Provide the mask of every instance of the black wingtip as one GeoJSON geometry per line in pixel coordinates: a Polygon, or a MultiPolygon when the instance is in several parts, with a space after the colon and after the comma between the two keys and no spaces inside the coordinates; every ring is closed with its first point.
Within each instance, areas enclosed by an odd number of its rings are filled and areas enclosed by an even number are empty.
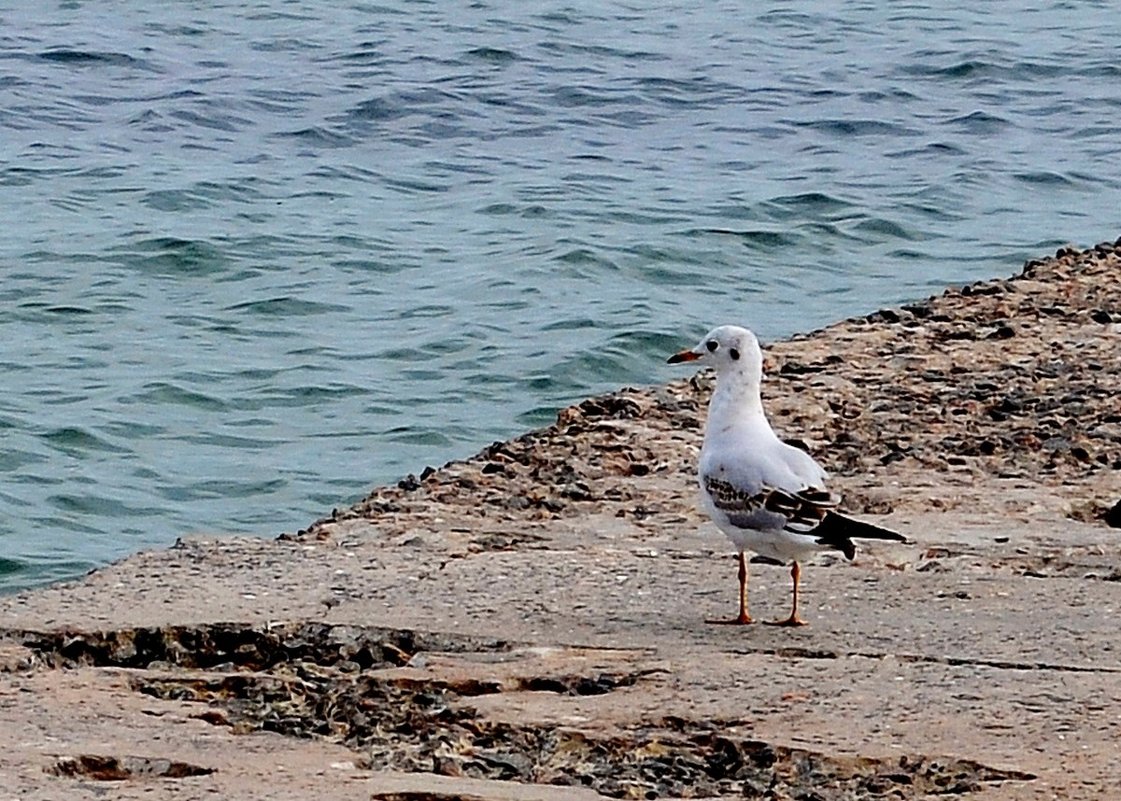
{"type": "Polygon", "coordinates": [[[855,556],[856,551],[854,543],[850,540],[846,538],[831,537],[822,537],[815,540],[818,544],[836,549],[841,551],[847,560],[851,561],[855,556]]]}
{"type": "Polygon", "coordinates": [[[813,530],[819,543],[842,551],[849,561],[855,556],[855,546],[851,539],[857,538],[885,540],[909,544],[907,538],[898,532],[868,523],[834,512],[828,512],[820,525],[813,530]]]}

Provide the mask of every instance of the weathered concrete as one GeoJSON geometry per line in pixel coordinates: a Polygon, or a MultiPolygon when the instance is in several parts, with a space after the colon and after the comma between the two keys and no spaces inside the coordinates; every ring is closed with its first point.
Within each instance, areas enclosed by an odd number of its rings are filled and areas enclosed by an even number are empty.
{"type": "MultiPolygon", "coordinates": [[[[764,395],[777,429],[804,441],[831,469],[851,508],[909,534],[913,546],[869,545],[850,564],[822,555],[804,571],[804,630],[706,625],[734,611],[736,584],[730,547],[695,509],[692,473],[709,385],[706,378],[597,398],[561,412],[557,424],[372,494],[366,501],[273,542],[245,538],[193,539],[166,551],[139,554],[78,581],[0,600],[0,798],[141,798],[556,798],[712,796],[829,799],[966,795],[983,799],[1105,798],[1121,789],[1121,668],[1113,623],[1121,598],[1118,532],[1103,517],[1121,495],[1121,260],[1112,245],[1031,263],[1017,279],[989,282],[774,345],[764,395]]],[[[756,618],[777,618],[788,610],[789,579],[784,569],[754,566],[750,596],[756,618]]]]}

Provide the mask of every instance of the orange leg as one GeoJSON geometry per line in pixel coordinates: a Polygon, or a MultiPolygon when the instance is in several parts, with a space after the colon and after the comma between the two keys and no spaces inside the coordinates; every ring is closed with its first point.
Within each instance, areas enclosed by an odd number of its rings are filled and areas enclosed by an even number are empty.
{"type": "Polygon", "coordinates": [[[738,616],[729,620],[710,620],[705,622],[720,624],[739,625],[749,624],[754,621],[750,616],[747,609],[747,581],[748,575],[747,568],[747,564],[743,551],[738,553],[739,605],[739,612],[738,616]]]}
{"type": "Polygon", "coordinates": [[[797,627],[807,625],[798,615],[799,584],[801,571],[799,563],[795,561],[792,566],[791,571],[791,575],[793,583],[793,603],[792,610],[789,617],[783,620],[771,622],[769,620],[769,625],[789,627],[797,627]]]}

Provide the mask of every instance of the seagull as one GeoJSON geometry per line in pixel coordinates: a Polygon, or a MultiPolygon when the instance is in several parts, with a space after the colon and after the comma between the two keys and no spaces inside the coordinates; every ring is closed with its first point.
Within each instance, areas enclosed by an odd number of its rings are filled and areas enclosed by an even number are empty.
{"type": "Polygon", "coordinates": [[[748,613],[746,549],[758,555],[755,561],[776,564],[792,563],[793,601],[790,616],[771,624],[792,627],[805,625],[798,612],[800,560],[820,550],[840,550],[849,561],[855,556],[853,537],[908,542],[899,533],[850,518],[838,511],[840,498],[824,488],[828,473],[806,452],[782,441],[769,426],[760,395],[764,359],[756,336],[745,328],[727,325],[714,328],[693,348],[672,355],[667,363],[697,362],[715,369],[716,379],[698,465],[701,505],[738,550],[739,614],[733,619],[713,622],[747,624],[754,622],[748,613]]]}

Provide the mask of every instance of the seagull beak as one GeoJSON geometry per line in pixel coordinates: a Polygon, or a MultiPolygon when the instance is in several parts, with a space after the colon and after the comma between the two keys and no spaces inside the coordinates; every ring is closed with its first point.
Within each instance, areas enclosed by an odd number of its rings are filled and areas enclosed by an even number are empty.
{"type": "Polygon", "coordinates": [[[685,350],[671,356],[667,359],[667,363],[673,364],[692,361],[699,359],[700,355],[691,350],[685,350]]]}

